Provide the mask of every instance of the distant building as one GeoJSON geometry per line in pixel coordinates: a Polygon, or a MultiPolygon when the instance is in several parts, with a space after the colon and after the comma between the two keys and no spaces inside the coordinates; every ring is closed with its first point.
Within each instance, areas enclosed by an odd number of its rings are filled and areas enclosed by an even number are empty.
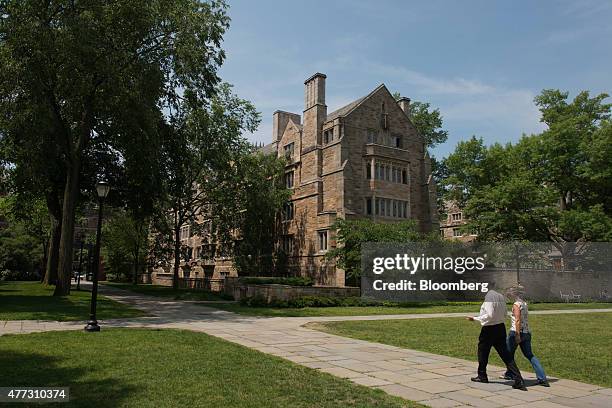
{"type": "Polygon", "coordinates": [[[471,242],[476,239],[477,235],[474,231],[466,230],[466,226],[468,223],[463,211],[455,201],[447,201],[444,203],[445,207],[445,212],[447,216],[445,220],[441,220],[440,225],[440,233],[443,239],[458,240],[464,242],[471,242]]]}

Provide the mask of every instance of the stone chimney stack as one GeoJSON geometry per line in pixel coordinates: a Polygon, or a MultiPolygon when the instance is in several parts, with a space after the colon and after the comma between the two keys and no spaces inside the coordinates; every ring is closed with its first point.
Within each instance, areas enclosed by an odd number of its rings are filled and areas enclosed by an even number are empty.
{"type": "Polygon", "coordinates": [[[288,112],[278,110],[273,113],[273,131],[272,142],[279,142],[288,123],[291,119],[295,124],[299,125],[301,120],[300,115],[288,112]]]}
{"type": "Polygon", "coordinates": [[[305,111],[312,107],[316,105],[321,105],[325,106],[325,83],[326,75],[320,73],[316,73],[304,82],[305,86],[305,111]]]}
{"type": "Polygon", "coordinates": [[[327,116],[327,107],[325,104],[325,83],[326,75],[320,73],[316,73],[305,81],[305,107],[303,117],[303,147],[315,146],[321,143],[321,134],[322,126],[327,116]]]}
{"type": "Polygon", "coordinates": [[[398,101],[398,104],[401,109],[409,116],[410,114],[410,98],[405,97],[401,97],[398,101]]]}

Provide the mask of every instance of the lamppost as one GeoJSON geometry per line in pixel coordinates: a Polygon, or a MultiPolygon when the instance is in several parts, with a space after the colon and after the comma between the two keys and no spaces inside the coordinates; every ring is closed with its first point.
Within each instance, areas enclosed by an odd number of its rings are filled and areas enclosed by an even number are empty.
{"type": "Polygon", "coordinates": [[[93,281],[90,311],[90,318],[86,327],[85,326],[85,331],[92,332],[97,332],[101,330],[96,319],[96,308],[98,285],[98,279],[100,260],[100,249],[101,233],[103,210],[103,202],[110,190],[110,185],[104,181],[99,181],[96,185],[96,189],[99,201],[98,219],[97,224],[96,243],[94,256],[93,281]]]}

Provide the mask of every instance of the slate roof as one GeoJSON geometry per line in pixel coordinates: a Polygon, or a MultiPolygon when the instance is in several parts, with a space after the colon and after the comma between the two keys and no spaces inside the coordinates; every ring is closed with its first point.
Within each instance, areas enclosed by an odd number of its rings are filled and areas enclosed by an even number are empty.
{"type": "Polygon", "coordinates": [[[330,121],[337,118],[345,115],[348,113],[367,97],[368,96],[364,96],[334,111],[327,115],[326,120],[326,121],[330,121]]]}

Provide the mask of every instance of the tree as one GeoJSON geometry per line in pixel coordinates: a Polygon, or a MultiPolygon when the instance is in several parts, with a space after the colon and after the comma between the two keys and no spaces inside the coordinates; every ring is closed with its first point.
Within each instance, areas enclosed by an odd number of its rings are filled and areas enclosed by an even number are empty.
{"type": "Polygon", "coordinates": [[[291,191],[285,187],[283,178],[285,173],[285,161],[272,154],[266,155],[256,152],[247,151],[237,163],[236,173],[237,177],[238,196],[236,201],[242,209],[236,227],[239,237],[239,241],[234,260],[237,269],[240,275],[268,276],[274,271],[282,268],[281,262],[275,262],[283,256],[276,249],[283,226],[281,211],[288,208],[291,191]]]}
{"type": "MultiPolygon", "coordinates": [[[[448,137],[448,132],[442,129],[443,123],[443,119],[438,108],[432,109],[429,103],[415,101],[411,101],[410,106],[409,117],[417,130],[419,134],[423,136],[425,143],[428,148],[432,148],[447,141],[448,137]]],[[[393,95],[396,100],[399,100],[401,96],[397,91],[393,95]]]]}
{"type": "Polygon", "coordinates": [[[363,243],[372,242],[386,242],[391,243],[398,242],[402,243],[433,239],[437,239],[438,234],[426,235],[419,233],[415,222],[411,220],[394,223],[376,223],[369,219],[359,220],[347,220],[339,219],[335,222],[334,227],[337,231],[336,239],[337,243],[336,248],[331,249],[326,255],[326,259],[334,259],[339,267],[346,271],[347,281],[355,285],[359,285],[359,279],[361,275],[361,247],[363,243]]]}
{"type": "Polygon", "coordinates": [[[18,280],[37,278],[44,268],[45,263],[44,256],[49,240],[48,231],[49,217],[44,202],[41,198],[32,196],[27,197],[12,195],[8,195],[0,198],[0,220],[4,220],[7,225],[0,228],[0,273],[11,276],[18,280]]]}
{"type": "Polygon", "coordinates": [[[173,120],[165,129],[166,134],[163,149],[163,199],[161,205],[163,223],[158,223],[157,228],[160,233],[173,235],[173,287],[178,288],[179,271],[181,259],[181,227],[189,225],[196,231],[203,217],[209,218],[214,226],[210,231],[214,236],[214,242],[230,243],[230,234],[239,215],[238,187],[236,183],[236,169],[248,145],[241,135],[244,131],[254,131],[259,123],[259,116],[252,104],[232,94],[230,85],[224,84],[220,85],[208,106],[196,106],[184,105],[181,112],[177,112],[173,120]]]}
{"type": "Polygon", "coordinates": [[[146,140],[158,137],[154,119],[160,120],[162,109],[170,112],[186,99],[196,106],[204,103],[220,80],[215,73],[225,57],[220,45],[229,22],[224,1],[176,0],[172,1],[124,0],[111,2],[54,0],[42,3],[36,1],[1,0],[0,8],[0,109],[3,113],[0,132],[5,139],[31,138],[24,143],[37,144],[36,133],[21,131],[27,123],[31,128],[44,129],[59,157],[50,156],[43,163],[58,160],[65,172],[61,193],[62,217],[56,295],[68,294],[70,287],[75,214],[85,162],[102,173],[105,167],[96,162],[96,150],[114,154],[116,164],[121,165],[123,152],[134,142],[129,130],[138,129],[146,140]]]}
{"type": "Polygon", "coordinates": [[[144,264],[144,259],[148,249],[147,245],[149,233],[148,222],[133,218],[127,211],[114,212],[112,217],[105,226],[103,234],[104,236],[104,249],[106,253],[111,272],[117,275],[131,276],[133,284],[138,284],[138,274],[141,268],[144,264]],[[130,267],[126,268],[126,264],[130,267]]]}
{"type": "Polygon", "coordinates": [[[473,138],[458,145],[455,151],[445,161],[449,174],[444,184],[447,196],[462,204],[470,221],[468,228],[476,229],[481,240],[520,240],[553,242],[562,253],[573,250],[571,242],[612,240],[612,219],[610,169],[610,158],[612,139],[612,127],[609,120],[611,105],[602,103],[608,95],[602,94],[590,99],[588,92],[580,92],[572,102],[567,102],[568,94],[553,90],[545,90],[535,100],[548,127],[542,134],[523,136],[517,144],[484,146],[482,139],[473,138]]]}

